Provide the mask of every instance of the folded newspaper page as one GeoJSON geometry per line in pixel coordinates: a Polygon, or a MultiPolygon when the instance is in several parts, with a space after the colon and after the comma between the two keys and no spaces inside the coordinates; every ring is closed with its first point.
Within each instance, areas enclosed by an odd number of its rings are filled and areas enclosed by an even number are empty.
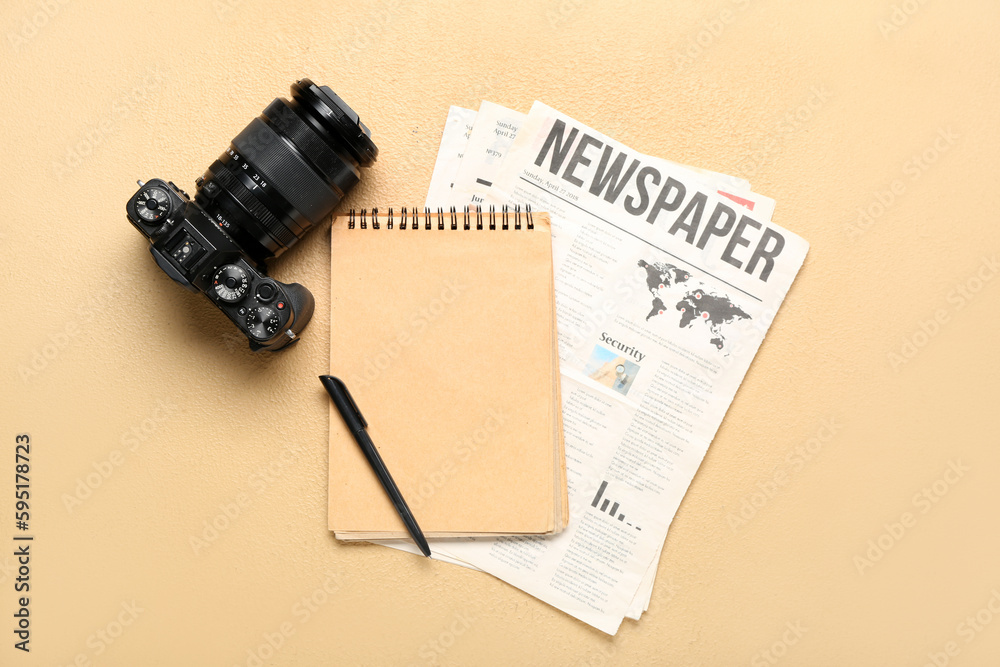
{"type": "Polygon", "coordinates": [[[449,205],[480,204],[484,203],[492,186],[492,182],[502,165],[508,150],[527,115],[484,100],[480,106],[476,119],[463,152],[463,156],[454,182],[453,191],[449,205]]]}
{"type": "Polygon", "coordinates": [[[425,202],[425,206],[433,208],[449,206],[453,197],[453,186],[460,168],[465,148],[467,144],[477,116],[476,111],[452,105],[449,110],[425,202]]]}

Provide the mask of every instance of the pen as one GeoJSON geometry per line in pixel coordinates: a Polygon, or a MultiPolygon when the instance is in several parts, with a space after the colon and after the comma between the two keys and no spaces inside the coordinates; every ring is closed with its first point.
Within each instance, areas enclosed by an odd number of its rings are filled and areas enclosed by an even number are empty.
{"type": "Polygon", "coordinates": [[[320,379],[347,426],[388,495],[414,541],[424,555],[430,558],[431,554],[429,546],[413,515],[396,485],[366,430],[368,424],[358,408],[346,386],[339,378],[329,375],[320,375],[320,379]]]}

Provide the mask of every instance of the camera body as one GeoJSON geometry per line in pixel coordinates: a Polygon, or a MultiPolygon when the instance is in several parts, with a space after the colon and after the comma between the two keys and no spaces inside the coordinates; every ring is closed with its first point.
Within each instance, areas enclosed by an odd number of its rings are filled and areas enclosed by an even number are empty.
{"type": "Polygon", "coordinates": [[[204,293],[248,338],[251,350],[277,350],[294,343],[311,318],[314,308],[314,298],[303,285],[281,283],[267,276],[263,265],[259,265],[183,191],[170,182],[155,179],[141,185],[127,205],[127,218],[151,243],[149,249],[157,265],[173,280],[191,291],[204,293]]]}
{"type": "Polygon", "coordinates": [[[303,285],[280,283],[267,276],[266,262],[289,249],[331,213],[350,189],[360,181],[361,168],[373,165],[379,152],[358,115],[328,87],[303,79],[292,84],[290,99],[276,98],[233,139],[226,151],[196,180],[195,200],[171,182],[158,179],[143,183],[125,206],[129,222],[150,241],[150,251],[156,263],[169,277],[191,291],[201,291],[247,336],[252,351],[283,349],[296,342],[314,313],[314,298],[303,285]]]}

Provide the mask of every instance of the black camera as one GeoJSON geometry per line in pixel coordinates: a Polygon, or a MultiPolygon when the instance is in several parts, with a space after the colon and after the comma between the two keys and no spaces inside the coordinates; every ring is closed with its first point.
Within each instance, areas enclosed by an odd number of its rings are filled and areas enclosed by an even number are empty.
{"type": "Polygon", "coordinates": [[[151,242],[150,251],[158,266],[170,277],[191,291],[202,291],[247,336],[252,350],[278,350],[296,342],[312,316],[315,301],[305,286],[277,282],[266,275],[266,261],[285,252],[325,218],[360,179],[360,169],[375,162],[378,152],[368,129],[353,110],[329,88],[304,79],[291,86],[292,99],[277,98],[233,140],[229,147],[198,180],[194,200],[171,182],[156,179],[143,183],[127,205],[128,220],[151,242]]]}

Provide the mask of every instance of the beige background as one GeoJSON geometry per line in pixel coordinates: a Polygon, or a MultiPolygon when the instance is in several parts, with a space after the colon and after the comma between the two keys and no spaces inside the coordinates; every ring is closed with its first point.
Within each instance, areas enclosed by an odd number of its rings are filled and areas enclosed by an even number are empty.
{"type": "Polygon", "coordinates": [[[883,1],[712,0],[705,3],[504,2],[492,7],[462,3],[265,3],[259,0],[159,3],[7,0],[0,11],[3,104],[0,270],[8,328],[1,359],[0,554],[11,553],[13,437],[32,435],[32,654],[12,650],[13,557],[0,556],[0,663],[134,665],[248,665],[274,639],[273,664],[412,664],[922,665],[953,641],[951,665],[992,665],[1000,651],[1000,622],[986,606],[1000,585],[997,509],[1000,279],[976,284],[1000,245],[996,211],[999,5],[993,0],[944,3],[909,0],[883,1]],[[537,98],[645,152],[746,177],[778,202],[775,220],[811,241],[812,250],[671,528],[648,614],[611,639],[488,576],[376,547],[339,545],[326,530],[327,401],[316,378],[328,361],[329,233],[318,230],[275,265],[277,278],[304,282],[317,296],[318,312],[301,345],[286,354],[258,357],[203,297],[184,292],[157,269],[123,213],[136,179],[162,176],[187,187],[253,116],[303,74],[334,87],[372,127],[382,155],[346,205],[422,202],[447,107],[489,100],[524,110],[537,98]],[[891,549],[869,567],[857,563],[880,539],[891,549]],[[969,469],[951,485],[942,480],[951,460],[969,469]],[[897,539],[887,529],[906,512],[915,518],[897,539]],[[981,288],[960,306],[956,285],[981,288]],[[936,502],[913,497],[938,481],[936,502]],[[812,446],[809,462],[795,464],[796,447],[812,446]],[[861,230],[859,207],[879,215],[861,230]],[[229,526],[206,540],[212,522],[229,526]],[[893,367],[890,353],[913,357],[893,367]]]}

